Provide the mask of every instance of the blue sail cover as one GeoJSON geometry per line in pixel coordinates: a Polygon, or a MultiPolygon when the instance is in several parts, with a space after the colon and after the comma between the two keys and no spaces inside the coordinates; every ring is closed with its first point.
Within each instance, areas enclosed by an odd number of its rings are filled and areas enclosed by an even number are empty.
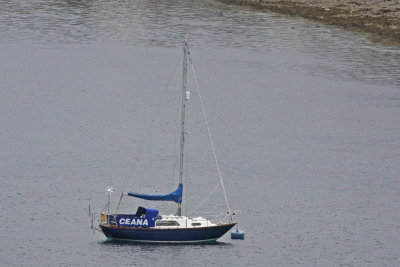
{"type": "Polygon", "coordinates": [[[152,195],[144,194],[132,193],[128,193],[128,196],[135,197],[147,200],[164,201],[173,201],[177,203],[181,203],[182,201],[182,194],[183,188],[182,184],[179,184],[178,188],[174,191],[168,194],[164,195],[152,195]]]}

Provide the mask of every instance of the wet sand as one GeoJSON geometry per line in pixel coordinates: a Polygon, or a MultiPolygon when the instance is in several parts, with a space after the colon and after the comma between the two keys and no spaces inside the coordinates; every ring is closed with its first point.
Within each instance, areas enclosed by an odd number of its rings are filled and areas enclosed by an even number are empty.
{"type": "Polygon", "coordinates": [[[374,0],[370,1],[354,0],[343,0],[339,1],[329,0],[219,0],[226,3],[251,6],[261,10],[277,12],[294,16],[302,17],[327,24],[340,26],[344,28],[372,33],[380,36],[384,36],[400,42],[400,1],[396,0],[374,0]]]}

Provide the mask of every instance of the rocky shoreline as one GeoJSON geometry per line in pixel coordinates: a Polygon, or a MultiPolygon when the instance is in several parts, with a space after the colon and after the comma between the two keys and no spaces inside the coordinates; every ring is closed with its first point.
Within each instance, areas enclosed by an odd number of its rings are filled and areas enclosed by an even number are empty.
{"type": "Polygon", "coordinates": [[[371,0],[367,1],[363,0],[219,0],[225,3],[250,6],[262,10],[277,12],[294,16],[302,17],[327,24],[340,26],[347,29],[367,32],[381,36],[387,37],[400,43],[400,0],[371,0]]]}

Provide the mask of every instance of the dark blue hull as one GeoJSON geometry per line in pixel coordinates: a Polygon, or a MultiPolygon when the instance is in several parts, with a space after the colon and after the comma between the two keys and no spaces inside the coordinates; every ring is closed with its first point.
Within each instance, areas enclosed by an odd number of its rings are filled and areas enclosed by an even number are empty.
{"type": "Polygon", "coordinates": [[[101,229],[107,238],[114,240],[141,242],[164,243],[193,243],[214,242],[232,228],[237,223],[233,223],[229,224],[226,224],[214,226],[193,228],[175,229],[166,229],[144,228],[135,228],[99,225],[101,229]]]}

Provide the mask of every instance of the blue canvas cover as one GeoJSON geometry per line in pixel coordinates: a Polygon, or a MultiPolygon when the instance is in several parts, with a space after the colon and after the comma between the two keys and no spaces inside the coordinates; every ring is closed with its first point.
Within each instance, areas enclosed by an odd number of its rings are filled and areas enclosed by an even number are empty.
{"type": "Polygon", "coordinates": [[[157,209],[152,209],[146,208],[146,212],[145,216],[147,217],[151,217],[152,218],[157,217],[157,216],[159,212],[157,209]]]}
{"type": "Polygon", "coordinates": [[[136,215],[138,217],[144,216],[149,217],[157,217],[157,216],[159,212],[157,209],[152,209],[146,208],[139,206],[137,210],[136,215]]]}
{"type": "Polygon", "coordinates": [[[177,203],[181,203],[182,201],[182,192],[183,188],[182,184],[179,184],[178,188],[174,191],[168,194],[164,195],[153,195],[134,193],[128,193],[128,196],[135,197],[147,200],[164,201],[173,201],[177,203]]]}

